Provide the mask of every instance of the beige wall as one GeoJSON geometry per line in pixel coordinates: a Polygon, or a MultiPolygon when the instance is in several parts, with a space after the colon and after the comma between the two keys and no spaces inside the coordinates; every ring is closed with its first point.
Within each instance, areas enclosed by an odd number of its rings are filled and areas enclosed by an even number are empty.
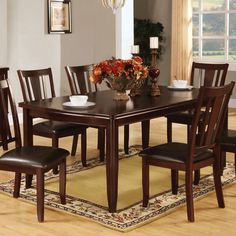
{"type": "Polygon", "coordinates": [[[7,0],[0,0],[0,65],[5,66],[7,65],[7,27],[6,29],[7,21],[7,0]]]}
{"type": "MultiPolygon", "coordinates": [[[[63,81],[67,80],[64,68],[65,65],[82,65],[87,64],[96,63],[104,59],[110,58],[115,55],[115,17],[110,9],[105,9],[102,5],[100,1],[88,0],[74,0],[72,7],[73,8],[72,15],[72,20],[73,24],[72,29],[72,34],[64,35],[61,36],[61,72],[63,81]]],[[[69,90],[68,83],[63,83],[63,86],[61,86],[61,90],[62,94],[70,94],[69,90]]]]}
{"type": "Polygon", "coordinates": [[[72,0],[72,34],[61,35],[59,34],[47,34],[47,0],[22,0],[18,1],[14,0],[0,0],[7,2],[7,25],[5,21],[4,29],[6,29],[8,41],[3,47],[7,49],[7,60],[5,64],[1,63],[0,66],[6,66],[10,67],[10,79],[15,93],[16,101],[22,101],[22,97],[16,72],[17,69],[29,69],[51,67],[53,71],[55,86],[57,95],[62,94],[68,94],[68,84],[64,72],[64,65],[77,65],[90,63],[94,63],[105,58],[109,58],[115,54],[115,18],[109,9],[105,9],[102,5],[100,1],[88,0],[72,0]]]}

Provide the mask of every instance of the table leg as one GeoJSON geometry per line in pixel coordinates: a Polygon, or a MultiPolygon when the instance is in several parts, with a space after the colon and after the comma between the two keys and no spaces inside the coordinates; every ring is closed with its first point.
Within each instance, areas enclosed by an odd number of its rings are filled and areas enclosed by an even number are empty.
{"type": "Polygon", "coordinates": [[[113,119],[111,117],[109,127],[107,127],[106,132],[106,170],[107,186],[107,190],[108,204],[109,212],[116,212],[117,205],[118,185],[118,163],[119,165],[118,158],[118,127],[113,119]]]}
{"type": "Polygon", "coordinates": [[[150,125],[150,120],[144,120],[146,121],[142,121],[142,147],[143,149],[148,147],[149,145],[149,141],[150,125]]]}
{"type": "MultiPolygon", "coordinates": [[[[31,116],[30,118],[29,111],[25,109],[23,109],[23,110],[23,130],[24,142],[24,146],[32,146],[33,144],[33,120],[31,116]]],[[[32,181],[33,175],[26,175],[26,188],[30,188],[32,184],[32,181]]]]}

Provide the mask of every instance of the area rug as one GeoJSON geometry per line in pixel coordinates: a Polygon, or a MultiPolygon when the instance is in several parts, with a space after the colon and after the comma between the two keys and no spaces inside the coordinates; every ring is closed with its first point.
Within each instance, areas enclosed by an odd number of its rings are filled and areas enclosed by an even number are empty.
{"type": "MultiPolygon", "coordinates": [[[[88,167],[84,168],[82,167],[80,162],[76,162],[67,167],[67,179],[69,179],[67,186],[67,204],[65,205],[60,204],[59,196],[57,192],[57,186],[53,183],[57,183],[57,177],[50,172],[45,177],[46,181],[45,200],[45,206],[91,220],[112,229],[125,232],[155,220],[158,218],[167,214],[181,206],[185,205],[186,201],[185,196],[185,189],[183,184],[180,186],[178,195],[173,195],[169,187],[167,192],[162,190],[167,186],[162,187],[163,179],[169,184],[170,180],[169,172],[164,172],[163,175],[158,173],[158,176],[153,175],[154,181],[151,192],[152,196],[149,202],[149,206],[147,208],[143,208],[141,202],[142,197],[141,192],[138,194],[133,189],[123,194],[121,185],[121,192],[119,186],[118,209],[117,213],[109,213],[107,209],[107,202],[106,198],[102,200],[97,199],[100,193],[89,190],[86,192],[92,192],[94,196],[89,200],[80,196],[80,193],[70,189],[79,189],[79,184],[70,183],[74,175],[80,184],[83,180],[83,175],[79,175],[83,172],[90,182],[92,181],[87,173],[96,171],[99,167],[104,168],[104,163],[98,162],[96,158],[95,158],[88,161],[88,167]],[[129,200],[123,202],[122,197],[119,199],[121,194],[125,196],[123,198],[129,200]],[[128,199],[131,195],[139,195],[132,198],[128,199]],[[162,191],[155,194],[156,189],[160,190],[162,191]],[[158,188],[154,187],[159,183],[158,188]],[[138,199],[137,203],[134,199],[138,199]]],[[[125,155],[121,150],[120,155],[120,163],[124,163],[124,168],[121,166],[119,167],[128,170],[124,185],[128,185],[127,189],[132,189],[134,183],[130,184],[128,182],[134,172],[135,175],[137,171],[132,171],[132,168],[129,163],[136,163],[140,162],[140,158],[136,155],[140,148],[139,146],[133,146],[130,151],[129,155],[125,155]]],[[[194,186],[194,199],[198,199],[214,191],[213,178],[211,174],[205,174],[201,179],[199,186],[194,186]]],[[[20,198],[35,203],[36,201],[36,192],[34,187],[30,189],[25,189],[25,178],[22,179],[21,187],[20,198]]],[[[233,163],[227,163],[222,180],[223,186],[235,183],[234,167],[233,163]]],[[[0,184],[0,190],[12,195],[14,181],[11,180],[0,184]]],[[[212,203],[217,208],[217,201],[212,203]]],[[[138,176],[141,173],[139,169],[138,176]]],[[[140,183],[141,177],[138,180],[140,183]]],[[[105,188],[104,193],[105,195],[106,193],[105,188]]]]}

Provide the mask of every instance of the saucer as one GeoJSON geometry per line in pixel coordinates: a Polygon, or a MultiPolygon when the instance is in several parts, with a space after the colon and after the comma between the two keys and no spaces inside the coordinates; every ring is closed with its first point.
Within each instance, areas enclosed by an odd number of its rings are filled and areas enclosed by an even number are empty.
{"type": "Polygon", "coordinates": [[[169,89],[176,90],[184,91],[193,89],[193,86],[187,85],[189,86],[184,87],[180,87],[168,86],[169,89]]]}
{"type": "Polygon", "coordinates": [[[77,108],[85,108],[93,106],[95,106],[95,103],[93,102],[87,102],[83,105],[77,105],[73,104],[69,101],[70,102],[65,102],[64,101],[63,106],[77,108]]]}

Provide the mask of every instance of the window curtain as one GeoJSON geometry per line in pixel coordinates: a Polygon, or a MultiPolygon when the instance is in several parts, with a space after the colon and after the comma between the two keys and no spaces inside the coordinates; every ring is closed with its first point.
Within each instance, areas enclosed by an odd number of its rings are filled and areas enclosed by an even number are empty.
{"type": "Polygon", "coordinates": [[[172,0],[172,24],[171,47],[171,78],[170,85],[172,80],[177,79],[189,80],[191,71],[192,61],[192,0],[172,0]]]}

